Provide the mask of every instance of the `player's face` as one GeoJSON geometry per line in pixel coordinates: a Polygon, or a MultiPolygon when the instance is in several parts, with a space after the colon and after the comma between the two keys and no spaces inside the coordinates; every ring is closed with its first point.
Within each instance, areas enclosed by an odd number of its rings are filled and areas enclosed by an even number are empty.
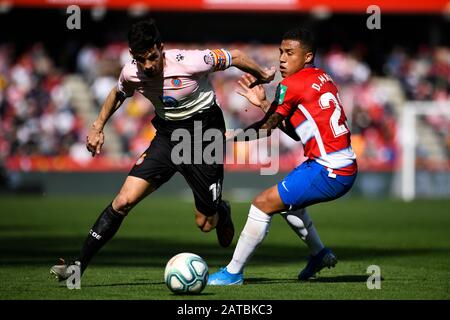
{"type": "Polygon", "coordinates": [[[164,57],[163,52],[163,43],[159,47],[155,45],[154,47],[143,53],[134,53],[130,51],[132,56],[136,61],[138,65],[144,72],[148,77],[153,77],[158,76],[163,74],[164,57]]]}
{"type": "Polygon", "coordinates": [[[304,49],[301,45],[299,41],[295,40],[283,40],[279,49],[280,53],[280,59],[279,57],[280,67],[280,72],[283,78],[290,76],[294,74],[304,68],[305,64],[310,62],[312,58],[312,53],[304,49]]]}

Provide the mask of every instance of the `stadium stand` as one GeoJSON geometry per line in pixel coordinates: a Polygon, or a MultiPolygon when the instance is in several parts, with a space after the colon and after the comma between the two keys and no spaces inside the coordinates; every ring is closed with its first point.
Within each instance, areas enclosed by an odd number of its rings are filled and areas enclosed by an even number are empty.
{"type": "MultiPolygon", "coordinates": [[[[86,127],[93,120],[108,92],[114,86],[122,65],[130,58],[126,43],[112,43],[104,47],[98,47],[88,44],[81,49],[77,56],[77,74],[64,73],[57,69],[42,45],[37,43],[19,57],[14,57],[12,45],[1,47],[2,75],[0,79],[1,130],[0,149],[3,155],[14,156],[66,156],[78,162],[88,161],[90,156],[85,150],[84,143],[86,127]]],[[[397,132],[402,103],[406,100],[449,100],[450,84],[450,50],[446,48],[425,48],[412,57],[399,47],[390,52],[384,64],[385,77],[374,76],[370,67],[357,49],[345,51],[333,45],[329,51],[319,53],[316,64],[326,69],[340,86],[341,96],[353,133],[353,145],[365,169],[392,169],[398,164],[398,149],[397,132]]],[[[152,105],[138,93],[132,99],[128,99],[115,115],[106,133],[105,156],[124,160],[124,165],[139,156],[155,134],[150,122],[154,114],[152,105]]],[[[220,103],[224,111],[227,127],[231,129],[242,128],[261,116],[261,111],[246,104],[245,100],[235,93],[240,73],[235,68],[224,72],[216,73],[211,76],[220,103]]],[[[420,120],[419,133],[421,140],[418,158],[437,162],[448,160],[448,121],[430,116],[420,120]]],[[[186,44],[170,43],[166,47],[203,48],[223,46],[235,47],[250,53],[262,65],[277,65],[278,50],[276,45],[211,44],[186,44]]],[[[282,134],[279,140],[282,166],[291,167],[303,156],[297,146],[282,134]]],[[[274,92],[277,79],[268,88],[268,92],[274,92]]]]}

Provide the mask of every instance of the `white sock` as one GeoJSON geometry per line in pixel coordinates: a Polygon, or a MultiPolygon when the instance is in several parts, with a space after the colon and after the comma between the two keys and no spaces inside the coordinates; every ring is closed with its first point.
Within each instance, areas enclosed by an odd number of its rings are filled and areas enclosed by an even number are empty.
{"type": "Polygon", "coordinates": [[[308,214],[304,208],[302,209],[298,209],[294,211],[288,211],[282,214],[282,215],[297,235],[304,241],[307,246],[309,250],[311,255],[317,255],[324,247],[323,243],[322,243],[317,231],[312,222],[308,214]]]}
{"type": "Polygon", "coordinates": [[[234,274],[242,272],[246,264],[260,243],[262,242],[269,230],[272,217],[260,210],[255,206],[251,205],[246,223],[240,235],[240,237],[235,249],[232,260],[227,266],[227,271],[234,274]]]}

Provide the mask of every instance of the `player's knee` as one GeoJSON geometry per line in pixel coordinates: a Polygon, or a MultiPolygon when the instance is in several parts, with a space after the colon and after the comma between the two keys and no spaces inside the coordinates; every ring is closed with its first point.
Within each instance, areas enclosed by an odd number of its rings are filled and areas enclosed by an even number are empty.
{"type": "Polygon", "coordinates": [[[252,202],[252,205],[256,207],[260,210],[264,212],[267,212],[266,208],[267,208],[270,203],[269,202],[267,198],[264,194],[258,194],[260,195],[256,196],[252,202]]]}
{"type": "Polygon", "coordinates": [[[208,217],[198,213],[197,211],[196,213],[195,222],[201,231],[206,233],[209,232],[215,228],[217,223],[217,218],[213,216],[214,217],[208,217]]]}
{"type": "Polygon", "coordinates": [[[205,219],[196,219],[196,223],[198,227],[201,231],[206,233],[211,231],[213,228],[209,222],[205,219]]]}
{"type": "Polygon", "coordinates": [[[207,223],[201,227],[199,225],[200,230],[203,232],[207,233],[214,229],[214,227],[210,224],[207,223]]]}
{"type": "Polygon", "coordinates": [[[267,189],[262,192],[256,196],[252,202],[253,207],[254,206],[263,212],[269,215],[275,214],[280,212],[286,209],[286,205],[282,201],[278,193],[277,187],[274,187],[267,189]]]}
{"type": "Polygon", "coordinates": [[[127,215],[128,213],[132,208],[134,204],[134,202],[125,194],[123,194],[119,193],[114,200],[112,204],[113,209],[120,213],[124,215],[127,215]]]}

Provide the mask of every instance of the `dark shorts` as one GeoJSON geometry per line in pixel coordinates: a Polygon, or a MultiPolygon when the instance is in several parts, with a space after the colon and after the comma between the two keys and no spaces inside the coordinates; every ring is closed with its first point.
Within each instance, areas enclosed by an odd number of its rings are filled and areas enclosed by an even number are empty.
{"type": "MultiPolygon", "coordinates": [[[[214,215],[221,200],[221,192],[224,174],[223,159],[225,152],[225,144],[220,142],[221,152],[215,152],[218,148],[211,150],[211,141],[217,141],[213,138],[208,141],[203,141],[203,133],[209,129],[216,129],[208,132],[216,133],[224,142],[225,126],[222,110],[216,105],[185,120],[173,121],[166,121],[156,115],[152,122],[157,132],[148,149],[143,153],[129,173],[129,175],[141,178],[151,182],[159,187],[166,182],[177,172],[181,173],[194,193],[195,205],[198,211],[207,216],[214,215]],[[213,156],[208,158],[203,157],[204,153],[213,156]],[[221,158],[220,161],[210,161],[216,159],[221,158]],[[181,148],[181,143],[187,148],[181,148]]],[[[220,145],[215,142],[215,146],[220,145]]]]}

